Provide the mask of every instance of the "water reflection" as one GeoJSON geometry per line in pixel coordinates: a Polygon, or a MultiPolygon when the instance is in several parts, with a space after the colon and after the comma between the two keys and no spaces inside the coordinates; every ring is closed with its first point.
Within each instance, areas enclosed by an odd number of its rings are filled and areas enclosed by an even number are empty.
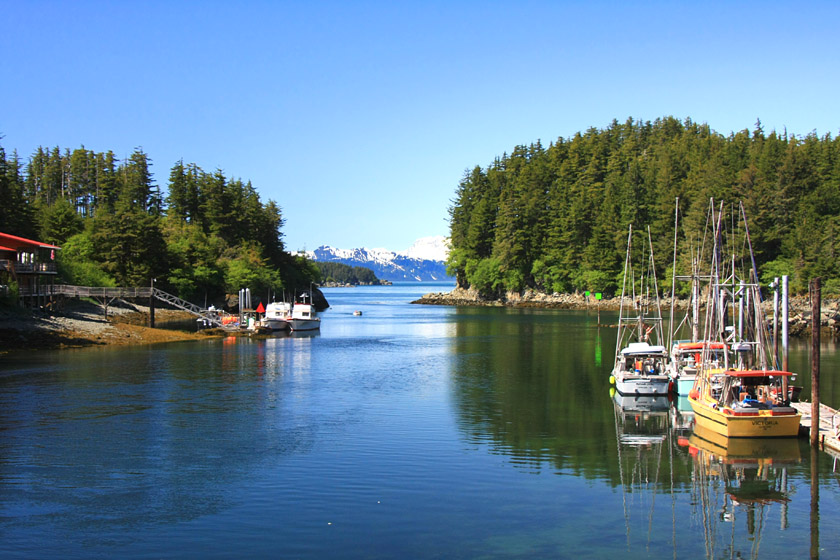
{"type": "Polygon", "coordinates": [[[595,317],[582,312],[568,312],[560,322],[556,313],[527,310],[462,308],[457,310],[458,321],[454,323],[452,389],[459,426],[470,442],[490,445],[498,452],[514,457],[516,466],[528,463],[530,472],[548,466],[560,471],[571,468],[606,477],[611,469],[609,460],[612,434],[611,414],[600,405],[597,389],[602,386],[603,368],[597,366],[594,359],[600,344],[595,317]]]}
{"type": "Polygon", "coordinates": [[[789,528],[788,505],[795,490],[789,478],[789,469],[801,461],[799,442],[795,439],[767,439],[727,438],[697,424],[690,439],[690,452],[693,458],[696,486],[702,509],[705,551],[706,558],[729,557],[759,557],[761,542],[773,509],[778,509],[781,531],[789,528]]]}
{"type": "MultiPolygon", "coordinates": [[[[631,396],[614,393],[613,402],[616,436],[616,448],[626,539],[629,548],[632,541],[632,528],[640,525],[639,520],[633,518],[632,513],[641,508],[643,519],[653,519],[656,494],[670,482],[661,478],[669,473],[673,475],[673,468],[668,471],[661,468],[664,459],[670,459],[669,416],[670,403],[667,396],[631,396]]],[[[652,523],[648,523],[644,539],[650,543],[654,528],[652,523]]],[[[673,488],[673,478],[669,486],[673,488]]]]}
{"type": "MultiPolygon", "coordinates": [[[[0,428],[5,434],[0,443],[1,511],[37,524],[48,523],[60,538],[71,539],[72,531],[97,525],[118,544],[126,541],[120,530],[150,524],[181,523],[217,513],[230,507],[239,498],[229,490],[259,465],[309,449],[314,436],[306,420],[286,422],[281,429],[271,429],[287,396],[269,395],[276,387],[262,389],[255,383],[261,371],[268,370],[266,355],[254,357],[255,346],[246,340],[236,339],[213,345],[211,354],[206,352],[208,345],[187,345],[151,354],[144,350],[86,351],[66,356],[75,360],[72,370],[18,380],[27,393],[19,394],[17,378],[3,378],[0,395],[0,428]],[[279,407],[269,406],[271,400],[281,401],[279,407]]],[[[295,357],[296,363],[304,357],[298,352],[295,357]]]]}

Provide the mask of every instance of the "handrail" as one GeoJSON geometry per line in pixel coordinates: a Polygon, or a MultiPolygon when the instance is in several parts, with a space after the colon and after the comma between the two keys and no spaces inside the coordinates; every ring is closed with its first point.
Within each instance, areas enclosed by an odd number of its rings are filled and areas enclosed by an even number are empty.
{"type": "Polygon", "coordinates": [[[211,324],[218,326],[222,326],[221,319],[215,314],[209,311],[180,298],[156,288],[147,288],[155,298],[195,315],[211,324]]]}
{"type": "MultiPolygon", "coordinates": [[[[54,285],[40,286],[38,295],[60,295],[70,297],[120,298],[146,298],[153,297],[205,320],[210,324],[222,326],[221,319],[214,313],[159,289],[150,287],[94,287],[58,284],[54,285]]],[[[21,296],[31,295],[25,288],[20,291],[21,296]]]]}

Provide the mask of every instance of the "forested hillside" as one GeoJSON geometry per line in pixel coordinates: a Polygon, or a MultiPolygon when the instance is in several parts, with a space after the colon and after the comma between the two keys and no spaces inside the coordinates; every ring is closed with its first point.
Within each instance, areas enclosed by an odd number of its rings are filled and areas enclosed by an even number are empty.
{"type": "Polygon", "coordinates": [[[319,271],[323,282],[329,283],[348,284],[357,285],[362,284],[375,285],[379,285],[380,281],[372,270],[358,266],[352,266],[337,262],[323,262],[313,261],[313,263],[319,271]]]}
{"type": "Polygon", "coordinates": [[[170,169],[165,197],[153,178],[150,158],[139,148],[122,162],[112,152],[98,153],[82,148],[71,151],[38,149],[24,164],[16,153],[9,155],[0,146],[0,231],[59,245],[59,272],[65,282],[83,285],[147,286],[154,277],[157,286],[188,299],[207,296],[212,302],[247,286],[256,294],[308,285],[318,279],[318,270],[303,257],[294,257],[285,251],[282,239],[283,220],[280,207],[273,201],[263,203],[251,183],[226,177],[220,169],[210,174],[194,164],[177,163],[170,169]]]}
{"type": "Polygon", "coordinates": [[[669,117],[650,122],[614,121],[604,130],[592,128],[571,138],[560,138],[546,148],[537,142],[528,146],[518,146],[486,167],[477,166],[463,176],[450,209],[451,250],[448,265],[461,287],[474,287],[489,296],[531,288],[554,292],[585,290],[613,293],[620,284],[629,223],[637,231],[651,230],[661,285],[669,285],[673,255],[675,199],[680,197],[679,262],[687,260],[692,243],[702,238],[711,197],[728,207],[744,202],[757,265],[764,280],[788,273],[793,291],[805,291],[809,277],[821,276],[827,292],[840,292],[840,139],[764,131],[759,121],[752,132],[746,130],[725,136],[712,130],[708,125],[669,117]]]}

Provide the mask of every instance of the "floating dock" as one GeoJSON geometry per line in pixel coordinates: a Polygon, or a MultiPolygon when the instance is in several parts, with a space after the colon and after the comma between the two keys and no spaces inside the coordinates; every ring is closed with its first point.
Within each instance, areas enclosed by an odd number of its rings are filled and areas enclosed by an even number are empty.
{"type": "MultiPolygon", "coordinates": [[[[840,412],[824,404],[820,404],[819,415],[818,437],[820,448],[836,457],[840,456],[840,412]]],[[[794,402],[790,404],[801,413],[800,428],[800,434],[804,436],[810,437],[810,430],[812,429],[811,402],[794,402]]]]}

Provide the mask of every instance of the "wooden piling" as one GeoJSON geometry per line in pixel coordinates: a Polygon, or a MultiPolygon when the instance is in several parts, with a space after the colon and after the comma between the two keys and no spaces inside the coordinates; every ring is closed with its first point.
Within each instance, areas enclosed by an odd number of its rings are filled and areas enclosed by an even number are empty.
{"type": "Polygon", "coordinates": [[[149,298],[149,310],[150,308],[149,317],[149,328],[155,328],[155,302],[154,289],[155,279],[153,278],[150,283],[151,288],[149,298]]]}
{"type": "MultiPolygon", "coordinates": [[[[820,352],[820,335],[821,317],[820,313],[821,305],[821,278],[818,277],[811,280],[810,291],[812,314],[811,320],[812,326],[811,371],[811,379],[812,395],[811,410],[812,426],[819,426],[819,386],[820,352]]],[[[810,442],[813,447],[818,446],[819,429],[812,429],[810,435],[810,442]]]]}
{"type": "Polygon", "coordinates": [[[810,492],[810,553],[809,557],[814,560],[820,558],[819,515],[819,467],[818,452],[816,447],[812,446],[810,456],[811,471],[810,492]]]}

